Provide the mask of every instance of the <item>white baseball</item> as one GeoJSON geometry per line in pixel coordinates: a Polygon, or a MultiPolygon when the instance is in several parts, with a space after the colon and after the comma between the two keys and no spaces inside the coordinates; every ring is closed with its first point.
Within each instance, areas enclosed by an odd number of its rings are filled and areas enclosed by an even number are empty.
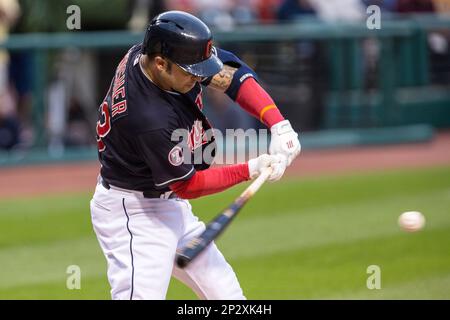
{"type": "Polygon", "coordinates": [[[400,227],[404,230],[408,232],[414,232],[420,230],[424,227],[425,223],[425,218],[421,212],[415,211],[409,211],[401,214],[398,220],[400,227]]]}

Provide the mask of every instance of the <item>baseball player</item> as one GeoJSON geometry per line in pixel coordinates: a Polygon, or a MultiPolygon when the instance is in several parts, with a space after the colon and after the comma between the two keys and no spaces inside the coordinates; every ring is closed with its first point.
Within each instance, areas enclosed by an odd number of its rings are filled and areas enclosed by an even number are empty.
{"type": "Polygon", "coordinates": [[[211,32],[201,20],[182,11],[168,11],[155,17],[148,26],[143,43],[133,46],[118,65],[107,94],[99,109],[97,128],[97,138],[101,171],[91,205],[91,212],[93,227],[108,264],[108,278],[113,299],[165,299],[171,275],[186,284],[202,299],[246,299],[234,272],[214,243],[185,269],[178,269],[174,263],[177,248],[181,248],[205,229],[205,225],[193,214],[189,199],[220,192],[241,182],[256,178],[264,168],[273,168],[269,181],[279,180],[287,167],[300,152],[300,143],[288,120],[285,120],[271,98],[258,83],[255,72],[233,54],[213,46],[211,32]],[[211,168],[207,162],[192,161],[191,157],[197,149],[210,147],[214,139],[206,135],[211,126],[202,111],[202,86],[208,86],[223,92],[270,128],[272,136],[268,154],[264,154],[245,163],[211,168]],[[173,141],[172,132],[182,127],[190,133],[188,139],[173,141]]]}

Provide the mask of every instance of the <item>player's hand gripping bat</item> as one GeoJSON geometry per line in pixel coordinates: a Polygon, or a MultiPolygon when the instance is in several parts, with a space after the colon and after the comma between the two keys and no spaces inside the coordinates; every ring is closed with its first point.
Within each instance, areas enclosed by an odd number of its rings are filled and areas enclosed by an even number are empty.
{"type": "Polygon", "coordinates": [[[214,240],[221,234],[235,217],[245,204],[258,190],[268,178],[270,176],[272,169],[268,168],[263,171],[256,180],[252,182],[250,186],[226,209],[213,219],[207,226],[204,232],[199,236],[194,238],[183,248],[176,254],[176,263],[181,268],[185,267],[196,257],[214,240]]]}

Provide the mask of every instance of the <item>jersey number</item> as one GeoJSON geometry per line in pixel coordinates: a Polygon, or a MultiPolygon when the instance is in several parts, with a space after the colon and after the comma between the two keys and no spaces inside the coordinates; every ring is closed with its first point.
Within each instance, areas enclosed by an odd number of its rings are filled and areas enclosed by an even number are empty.
{"type": "Polygon", "coordinates": [[[106,137],[109,132],[110,132],[111,128],[111,119],[107,102],[103,102],[103,103],[100,108],[101,115],[104,120],[104,122],[100,121],[103,119],[98,120],[96,128],[98,149],[100,153],[105,150],[106,146],[102,140],[102,138],[106,137]]]}

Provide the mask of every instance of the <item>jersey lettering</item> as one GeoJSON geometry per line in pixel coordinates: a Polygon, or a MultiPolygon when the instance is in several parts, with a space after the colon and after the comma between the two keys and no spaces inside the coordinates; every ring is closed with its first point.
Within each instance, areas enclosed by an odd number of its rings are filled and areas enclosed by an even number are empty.
{"type": "Polygon", "coordinates": [[[97,130],[97,138],[98,150],[101,152],[105,150],[106,146],[102,138],[105,138],[111,129],[111,123],[117,119],[119,115],[126,115],[127,107],[125,84],[125,78],[127,62],[130,54],[130,50],[122,60],[117,68],[113,85],[108,93],[111,97],[111,101],[112,105],[110,110],[108,103],[104,101],[100,108],[100,119],[97,123],[96,132],[97,130]]]}
{"type": "Polygon", "coordinates": [[[116,118],[118,115],[123,114],[127,111],[126,93],[125,86],[125,78],[126,64],[129,57],[129,52],[123,59],[119,65],[116,72],[116,76],[112,90],[112,118],[116,118]]]}
{"type": "Polygon", "coordinates": [[[117,103],[112,106],[112,117],[114,118],[118,115],[123,113],[127,111],[127,104],[126,100],[124,100],[117,103]]]}

